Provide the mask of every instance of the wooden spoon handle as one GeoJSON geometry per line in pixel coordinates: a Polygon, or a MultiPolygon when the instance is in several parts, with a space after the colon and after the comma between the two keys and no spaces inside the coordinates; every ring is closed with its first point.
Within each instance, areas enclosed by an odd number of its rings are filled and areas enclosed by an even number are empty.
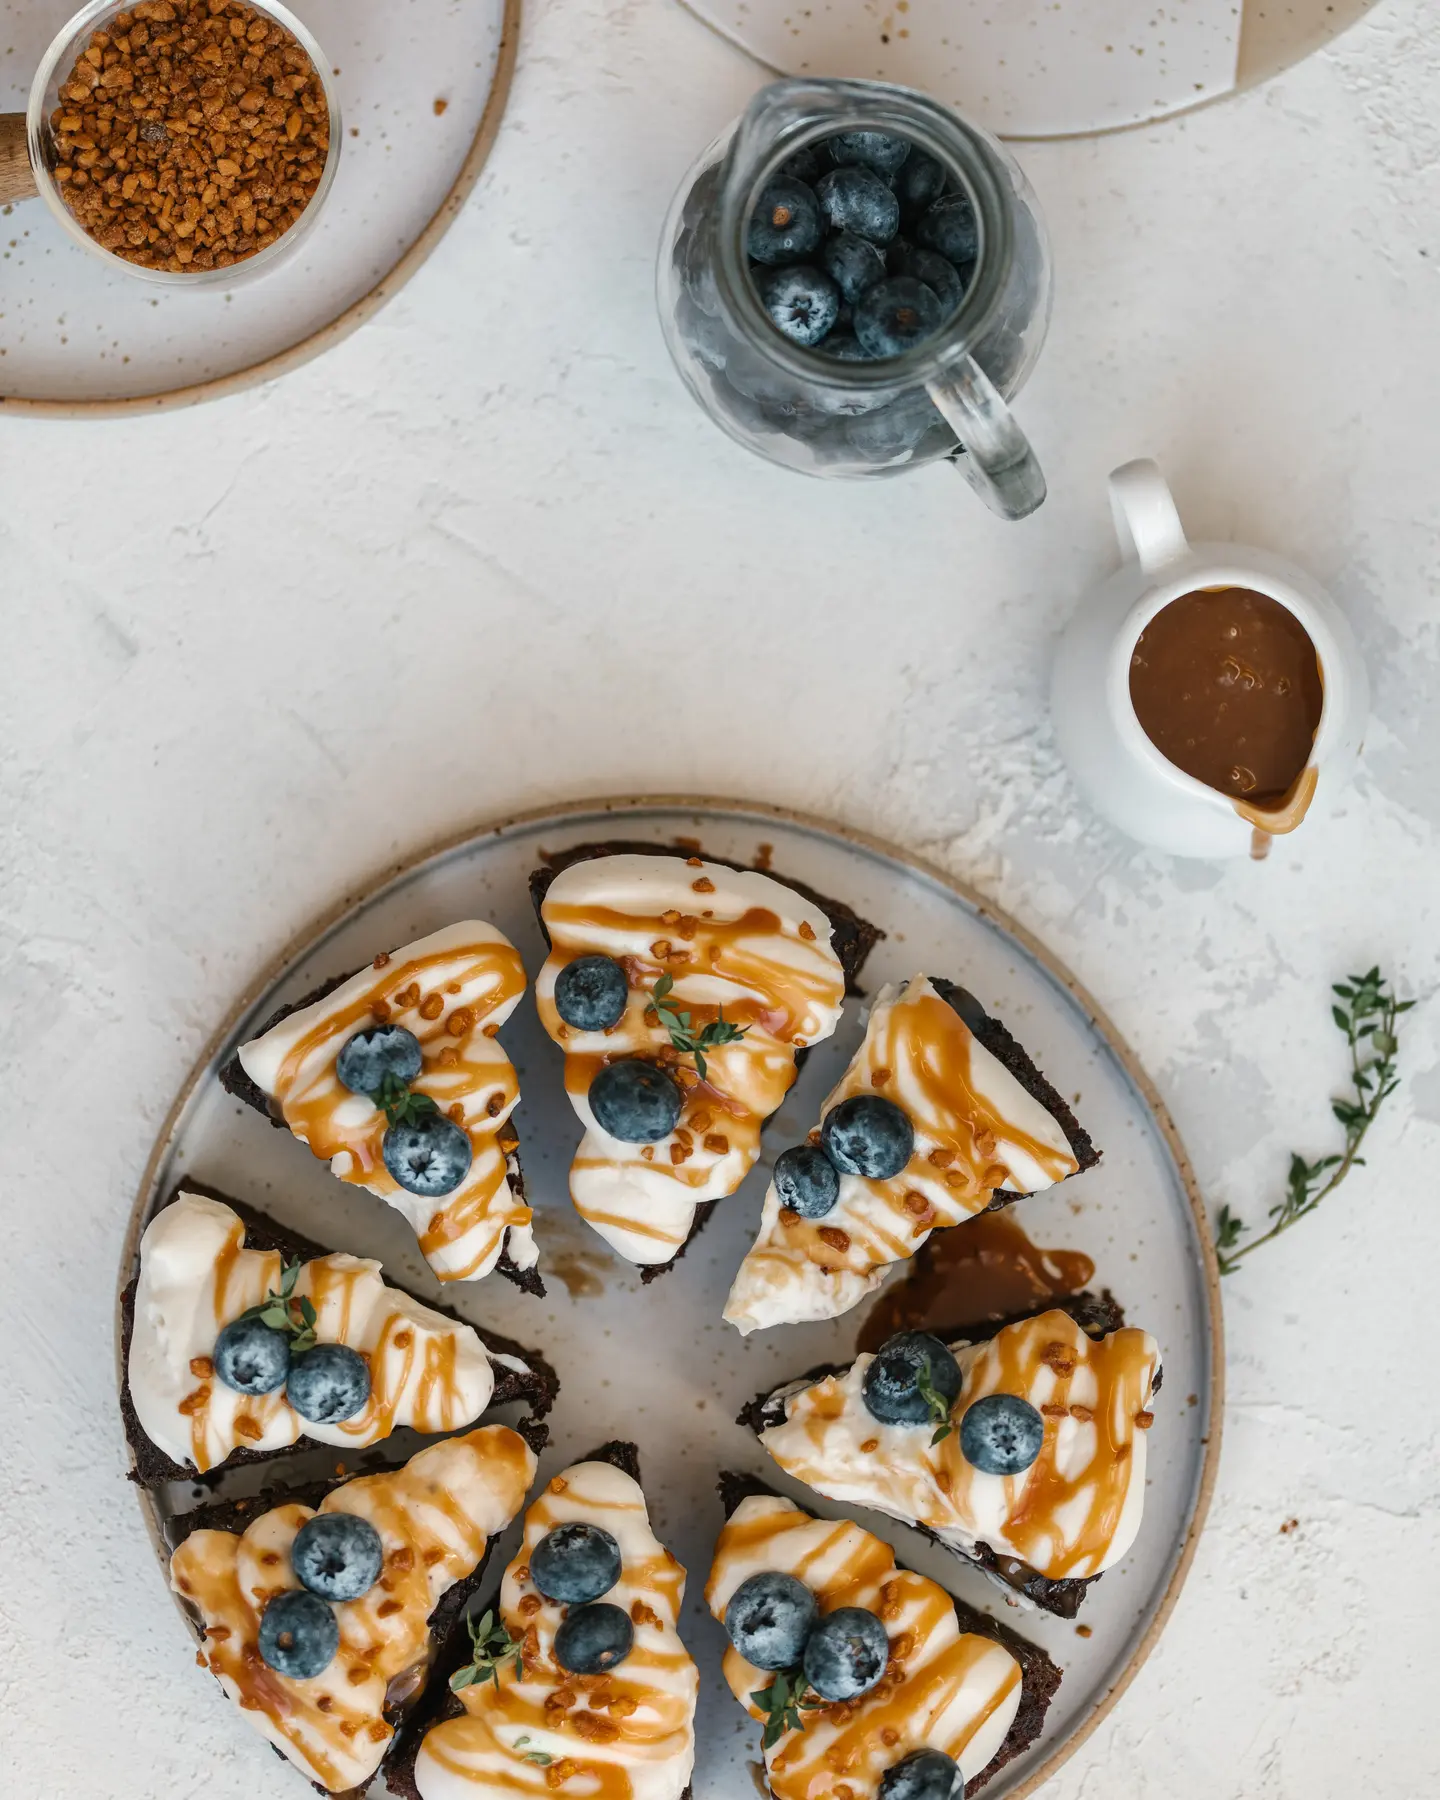
{"type": "Polygon", "coordinates": [[[29,159],[25,115],[20,113],[0,114],[0,206],[38,196],[38,189],[29,159]]]}

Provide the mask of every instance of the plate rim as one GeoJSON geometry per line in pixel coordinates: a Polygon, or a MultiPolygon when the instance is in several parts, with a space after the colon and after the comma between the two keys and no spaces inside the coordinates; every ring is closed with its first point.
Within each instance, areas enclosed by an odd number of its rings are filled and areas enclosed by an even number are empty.
{"type": "Polygon", "coordinates": [[[333,348],[375,316],[411,279],[434,252],[459,215],[487,165],[508,106],[516,66],[522,18],[522,0],[504,0],[493,76],[474,138],[447,193],[424,226],[376,284],[329,321],[288,347],[231,373],[145,394],[85,400],[0,395],[0,416],[21,412],[33,417],[92,419],[178,410],[239,393],[285,376],[333,348]]]}
{"type": "MultiPolygon", "coordinates": [[[[1010,1800],[1025,1800],[1052,1778],[1110,1714],[1152,1652],[1169,1621],[1191,1569],[1213,1497],[1220,1462],[1225,1396],[1225,1344],[1218,1261],[1202,1192],[1171,1112],[1135,1052],[1094,996],[1033,932],[968,882],[918,854],[878,836],[811,812],[771,802],[703,795],[664,794],[579,797],[504,814],[449,833],[417,851],[375,869],[311,919],[251,977],[196,1056],[158,1130],[135,1193],[120,1252],[115,1304],[114,1352],[118,1393],[124,1388],[122,1296],[130,1278],[145,1217],[179,1120],[199,1084],[213,1073],[220,1052],[239,1021],[313,944],[383,889],[470,842],[586,812],[623,816],[660,809],[766,818],[828,836],[904,866],[952,891],[979,915],[1007,934],[1068,992],[1136,1087],[1173,1161],[1189,1205],[1201,1254],[1209,1331],[1209,1395],[1202,1463],[1186,1534],[1154,1614],[1127,1661],[1090,1712],[1011,1795],[1010,1800]]],[[[137,1486],[137,1500],[151,1543],[163,1566],[168,1556],[150,1493],[137,1486]]],[[[171,1596],[190,1630],[195,1631],[177,1595],[171,1596]]]]}

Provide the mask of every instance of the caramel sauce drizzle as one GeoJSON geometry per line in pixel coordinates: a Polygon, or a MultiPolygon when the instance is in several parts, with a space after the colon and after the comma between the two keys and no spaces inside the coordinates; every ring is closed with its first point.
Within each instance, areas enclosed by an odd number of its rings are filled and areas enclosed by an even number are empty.
{"type": "MultiPolygon", "coordinates": [[[[723,1623],[724,1602],[741,1580],[763,1569],[796,1575],[816,1592],[823,1614],[843,1606],[861,1606],[877,1614],[885,1624],[892,1649],[882,1681],[863,1697],[806,1711],[804,1730],[786,1732],[766,1755],[775,1800],[828,1800],[846,1784],[855,1800],[875,1795],[884,1771],[915,1749],[932,1746],[953,1757],[971,1780],[981,1772],[966,1759],[970,1745],[1000,1709],[1017,1707],[1022,1673],[1013,1656],[992,1640],[960,1630],[952,1599],[938,1585],[915,1573],[897,1569],[891,1548],[850,1521],[820,1521],[785,1500],[759,1497],[745,1500],[722,1530],[705,1596],[714,1616],[723,1623]],[[968,1683],[979,1691],[976,1705],[957,1718],[955,1701],[968,1683]]],[[[731,1645],[722,1666],[732,1693],[757,1722],[766,1717],[750,1700],[775,1678],[751,1665],[731,1645]]]]}
{"type": "Polygon", "coordinates": [[[351,1480],[325,1497],[319,1510],[355,1513],[369,1520],[381,1537],[385,1559],[379,1582],[359,1599],[334,1605],[341,1636],[336,1656],[320,1675],[305,1681],[282,1676],[263,1662],[257,1649],[260,1617],[269,1598],[297,1586],[290,1562],[290,1545],[313,1511],[302,1504],[283,1504],[255,1518],[242,1534],[198,1529],[177,1548],[171,1560],[172,1586],[198,1610],[205,1631],[208,1665],[243,1710],[263,1715],[267,1735],[302,1769],[332,1792],[362,1786],[378,1765],[395,1732],[384,1716],[391,1683],[403,1683],[431,1657],[428,1617],[442,1593],[477,1567],[487,1544],[487,1526],[497,1532],[518,1509],[534,1472],[535,1458],[518,1434],[504,1427],[486,1427],[419,1452],[404,1468],[351,1480]],[[458,1496],[478,1486],[490,1516],[477,1518],[458,1496]]]}
{"type": "Polygon", "coordinates": [[[380,1150],[387,1119],[377,1107],[366,1114],[335,1074],[337,1055],[352,1034],[385,1022],[403,1025],[419,1039],[425,1064],[411,1087],[427,1095],[468,1134],[474,1159],[462,1185],[436,1205],[419,1237],[422,1249],[442,1280],[466,1280],[495,1255],[508,1227],[529,1225],[533,1215],[509,1189],[506,1143],[514,1144],[507,1118],[520,1098],[516,1073],[496,1040],[492,1017],[504,1013],[525,990],[526,978],[519,955],[507,941],[484,941],[422,955],[399,952],[375,971],[363,990],[343,1004],[318,1001],[315,1022],[287,1053],[272,1095],[291,1131],[321,1159],[347,1154],[351,1165],[339,1176],[406,1207],[413,1200],[386,1171],[380,1150]],[[437,1254],[484,1229],[471,1254],[458,1269],[437,1258],[437,1254]]]}
{"type": "MultiPolygon", "coordinates": [[[[1136,1474],[1135,1433],[1145,1429],[1159,1351],[1147,1331],[1126,1327],[1096,1342],[1064,1312],[1054,1310],[1004,1328],[991,1340],[960,1352],[964,1386],[952,1414],[955,1419],[984,1394],[1005,1393],[1025,1397],[1043,1413],[1046,1434],[1038,1460],[1026,1472],[1009,1478],[982,1474],[963,1458],[958,1430],[934,1446],[929,1427],[889,1431],[887,1445],[867,1476],[879,1508],[940,1531],[953,1530],[1023,1559],[1031,1568],[1052,1579],[1093,1576],[1106,1567],[1136,1474]]],[[[799,1391],[786,1403],[787,1422],[764,1433],[765,1446],[783,1469],[822,1493],[834,1486],[838,1458],[853,1466],[853,1445],[876,1430],[860,1396],[859,1378],[846,1372],[799,1391]]]]}
{"type": "Polygon", "coordinates": [[[500,1598],[501,1615],[512,1637],[523,1644],[524,1675],[517,1677],[511,1658],[499,1670],[499,1683],[476,1684],[461,1691],[464,1716],[443,1722],[427,1734],[421,1755],[485,1792],[542,1796],[561,1790],[582,1793],[590,1800],[632,1800],[631,1767],[677,1761],[677,1796],[686,1781],[678,1777],[693,1752],[693,1720],[699,1676],[676,1631],[686,1572],[650,1533],[643,1495],[634,1481],[603,1464],[578,1464],[554,1479],[527,1513],[522,1547],[507,1571],[500,1598]],[[529,1579],[528,1561],[539,1541],[556,1526],[579,1519],[603,1526],[619,1539],[624,1557],[621,1580],[603,1599],[628,1611],[636,1628],[634,1650],[609,1674],[579,1677],[561,1670],[553,1658],[554,1635],[567,1610],[543,1598],[529,1579]],[[525,1761],[527,1749],[553,1758],[545,1765],[525,1761]],[[654,1550],[632,1554],[637,1540],[654,1550]]]}

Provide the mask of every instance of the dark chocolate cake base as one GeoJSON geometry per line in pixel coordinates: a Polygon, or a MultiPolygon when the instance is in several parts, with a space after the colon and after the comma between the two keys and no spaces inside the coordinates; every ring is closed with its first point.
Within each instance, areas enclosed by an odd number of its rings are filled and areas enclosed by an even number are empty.
{"type": "MultiPolygon", "coordinates": [[[[274,1128],[288,1130],[285,1120],[275,1112],[268,1097],[243,1068],[237,1051],[218,1070],[218,1078],[223,1089],[252,1109],[265,1116],[274,1128]]],[[[259,1038],[294,1013],[327,997],[359,970],[332,977],[294,1002],[280,1008],[265,1021],[252,1036],[259,1038]]],[[[510,1255],[507,1242],[493,1271],[523,1291],[542,1298],[546,1291],[537,1266],[522,1270],[510,1255]]],[[[506,1158],[511,1188],[522,1204],[526,1203],[525,1180],[517,1146],[506,1158]]]]}
{"type": "MultiPolygon", "coordinates": [[[[304,1435],[293,1445],[272,1452],[240,1448],[205,1474],[199,1474],[189,1465],[177,1464],[149,1440],[138,1420],[129,1391],[128,1366],[139,1271],[122,1292],[122,1361],[126,1374],[121,1393],[122,1418],[134,1463],[129,1478],[144,1487],[181,1479],[206,1484],[245,1463],[273,1464],[302,1451],[325,1447],[304,1435]]],[[[495,1387],[487,1410],[517,1402],[528,1405],[530,1415],[517,1427],[538,1452],[548,1438],[548,1429],[539,1423],[553,1407],[559,1386],[558,1377],[546,1357],[488,1329],[472,1326],[489,1352],[520,1358],[528,1366],[526,1375],[494,1362],[495,1387]]],[[[325,1247],[240,1201],[200,1182],[180,1181],[165,1205],[171,1205],[183,1191],[200,1194],[228,1205],[245,1223],[245,1248],[278,1252],[286,1259],[308,1261],[328,1254],[325,1247]]],[[[386,1284],[446,1317],[468,1325],[453,1310],[425,1299],[391,1280],[386,1284]]]]}
{"type": "MultiPolygon", "coordinates": [[[[984,1770],[968,1779],[964,1787],[967,1800],[979,1793],[1003,1767],[1030,1748],[1043,1729],[1046,1712],[1060,1684],[1062,1672],[1045,1651],[1009,1627],[951,1595],[960,1630],[988,1638],[1004,1647],[1020,1665],[1022,1682],[1019,1710],[999,1750],[984,1770]]],[[[744,1499],[755,1496],[785,1498],[754,1476],[722,1470],[717,1486],[727,1520],[744,1499]]]]}

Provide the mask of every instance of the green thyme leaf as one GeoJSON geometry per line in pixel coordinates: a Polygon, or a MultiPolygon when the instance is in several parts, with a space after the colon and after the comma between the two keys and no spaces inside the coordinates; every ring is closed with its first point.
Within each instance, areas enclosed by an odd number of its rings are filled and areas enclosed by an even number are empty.
{"type": "Polygon", "coordinates": [[[917,1375],[917,1389],[929,1412],[932,1421],[937,1427],[930,1441],[933,1448],[954,1432],[950,1408],[944,1397],[933,1384],[933,1369],[930,1359],[926,1356],[917,1375]]]}
{"type": "Polygon", "coordinates": [[[511,1637],[508,1630],[491,1609],[486,1611],[478,1621],[469,1617],[466,1622],[473,1652],[471,1662],[451,1676],[449,1684],[452,1691],[457,1692],[490,1679],[499,1690],[499,1666],[513,1654],[517,1679],[522,1673],[521,1644],[511,1637]]]}
{"type": "Polygon", "coordinates": [[[803,1715],[806,1710],[815,1710],[819,1702],[806,1696],[807,1682],[802,1669],[795,1668],[777,1673],[770,1687],[752,1693],[751,1700],[767,1718],[761,1746],[768,1751],[788,1731],[805,1729],[808,1722],[803,1715]]]}
{"type": "Polygon", "coordinates": [[[706,1080],[708,1072],[704,1051],[740,1040],[747,1035],[748,1028],[740,1028],[723,1017],[723,1008],[717,1008],[717,1018],[696,1031],[689,1010],[680,1010],[666,1003],[674,985],[672,976],[667,972],[660,977],[652,991],[651,998],[659,1020],[669,1034],[673,1046],[683,1054],[693,1055],[700,1080],[706,1080]]]}

